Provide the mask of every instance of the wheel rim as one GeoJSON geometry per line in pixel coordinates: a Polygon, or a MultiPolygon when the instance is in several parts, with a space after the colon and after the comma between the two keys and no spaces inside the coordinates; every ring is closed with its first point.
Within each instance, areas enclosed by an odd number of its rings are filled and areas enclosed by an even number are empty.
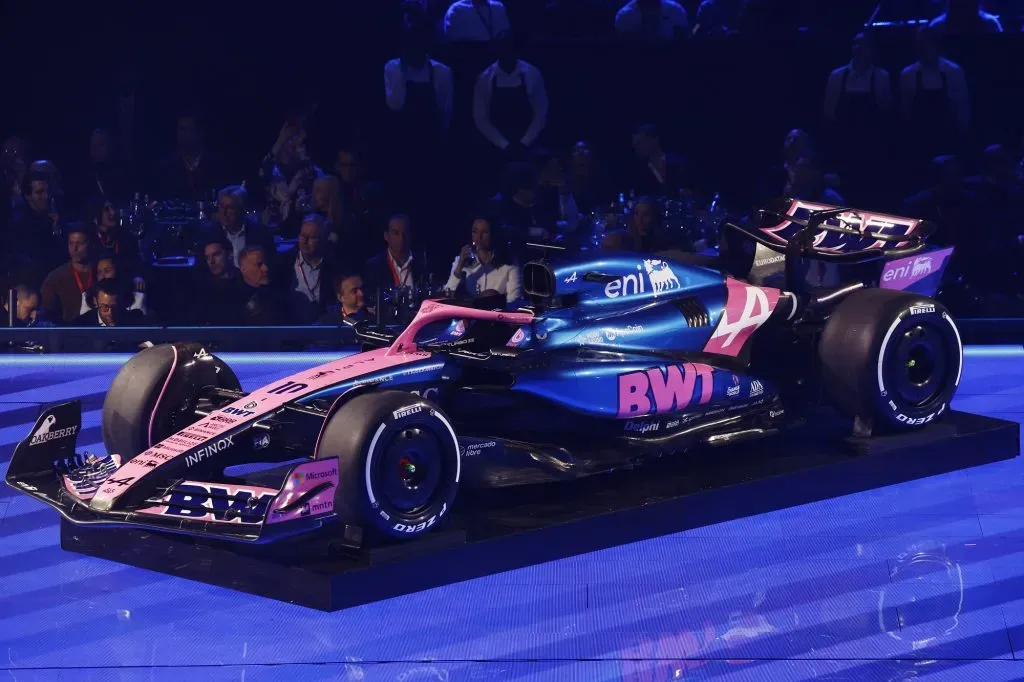
{"type": "Polygon", "coordinates": [[[409,426],[396,433],[386,444],[376,462],[375,471],[378,487],[384,501],[394,512],[412,516],[430,504],[434,497],[445,468],[442,445],[437,436],[423,427],[409,426]]]}
{"type": "Polygon", "coordinates": [[[940,331],[929,325],[918,324],[906,329],[895,344],[894,353],[890,367],[894,389],[900,398],[910,406],[917,407],[924,405],[933,400],[943,390],[949,370],[949,357],[947,345],[940,331]]]}

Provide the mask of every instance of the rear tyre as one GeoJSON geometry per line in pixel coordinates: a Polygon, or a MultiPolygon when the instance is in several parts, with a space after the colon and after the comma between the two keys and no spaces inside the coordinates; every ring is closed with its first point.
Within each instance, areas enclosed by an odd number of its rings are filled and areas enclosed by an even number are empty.
{"type": "Polygon", "coordinates": [[[241,385],[230,367],[220,359],[207,353],[202,345],[197,343],[179,343],[153,346],[136,354],[120,369],[110,387],[104,402],[102,416],[102,433],[108,454],[119,454],[126,461],[199,419],[195,412],[197,398],[203,390],[212,387],[241,391],[241,385]]]}
{"type": "Polygon", "coordinates": [[[435,528],[449,511],[455,499],[460,477],[460,453],[455,433],[448,419],[434,403],[415,395],[399,391],[383,391],[359,395],[344,404],[328,418],[315,455],[318,460],[336,457],[339,463],[339,483],[335,496],[335,509],[343,523],[358,526],[382,536],[405,539],[415,538],[435,528]]]}
{"type": "Polygon", "coordinates": [[[833,400],[850,416],[883,431],[906,431],[933,422],[947,412],[960,380],[963,362],[961,337],[947,309],[934,299],[898,291],[872,289],[855,292],[837,306],[824,328],[818,349],[824,387],[833,400]]]}

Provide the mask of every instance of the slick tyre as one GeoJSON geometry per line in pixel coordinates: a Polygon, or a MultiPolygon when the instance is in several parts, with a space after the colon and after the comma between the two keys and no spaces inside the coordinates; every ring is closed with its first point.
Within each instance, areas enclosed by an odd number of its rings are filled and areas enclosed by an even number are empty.
{"type": "Polygon", "coordinates": [[[335,497],[335,509],[343,523],[361,527],[379,536],[410,539],[423,535],[439,525],[453,505],[460,478],[460,453],[455,433],[448,419],[433,402],[409,393],[397,391],[382,391],[359,395],[344,404],[328,418],[315,457],[319,460],[337,457],[339,464],[339,482],[335,497]]]}
{"type": "Polygon", "coordinates": [[[947,412],[960,380],[963,362],[961,337],[947,309],[934,299],[898,291],[874,289],[855,292],[835,308],[822,333],[819,350],[823,385],[830,396],[848,415],[866,420],[876,430],[895,432],[919,428],[940,418],[947,412]]]}
{"type": "Polygon", "coordinates": [[[215,356],[208,354],[200,343],[178,343],[153,346],[134,355],[118,372],[107,393],[102,410],[102,434],[107,453],[118,454],[126,461],[199,419],[195,412],[197,398],[204,389],[212,387],[241,391],[241,385],[229,366],[215,356]]]}

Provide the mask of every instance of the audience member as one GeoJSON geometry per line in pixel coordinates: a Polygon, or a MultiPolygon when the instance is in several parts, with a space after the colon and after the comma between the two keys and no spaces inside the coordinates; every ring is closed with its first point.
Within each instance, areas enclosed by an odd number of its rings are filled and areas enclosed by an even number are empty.
{"type": "Polygon", "coordinates": [[[270,262],[262,247],[256,246],[248,246],[241,251],[239,268],[243,282],[241,297],[242,305],[241,314],[242,324],[260,326],[282,324],[287,322],[286,308],[279,294],[271,287],[270,270],[270,262]]]}
{"type": "Polygon", "coordinates": [[[791,198],[801,199],[805,201],[837,206],[846,204],[843,197],[835,190],[827,186],[824,174],[817,158],[813,155],[802,156],[797,162],[787,165],[788,177],[785,195],[791,198]]]}
{"type": "Polygon", "coordinates": [[[494,40],[511,29],[504,3],[497,0],[457,0],[449,6],[444,18],[444,35],[449,42],[480,42],[494,40]]]}
{"type": "Polygon", "coordinates": [[[313,213],[307,215],[301,224],[297,247],[285,253],[281,259],[281,271],[276,280],[286,287],[288,305],[294,322],[301,324],[312,323],[323,314],[330,302],[330,287],[339,266],[329,252],[328,229],[326,222],[321,215],[313,213]]]}
{"type": "Polygon", "coordinates": [[[512,244],[510,254],[513,261],[520,264],[524,263],[526,242],[548,240],[555,231],[556,215],[547,211],[537,201],[538,180],[536,170],[529,163],[512,163],[506,169],[502,191],[491,199],[487,214],[497,216],[499,228],[506,233],[512,244]]]}
{"type": "Polygon", "coordinates": [[[589,142],[582,140],[575,142],[571,150],[569,169],[569,185],[578,209],[583,213],[588,214],[601,208],[608,202],[611,194],[610,184],[605,170],[595,156],[589,142]]]}
{"type": "Polygon", "coordinates": [[[250,246],[260,246],[271,258],[276,250],[273,236],[266,227],[246,219],[248,203],[248,192],[242,186],[228,186],[219,191],[218,198],[218,211],[216,219],[204,227],[204,238],[214,238],[230,244],[233,264],[239,268],[241,251],[250,246]]]}
{"type": "Polygon", "coordinates": [[[479,217],[473,220],[471,231],[471,243],[463,247],[453,262],[451,272],[445,287],[449,292],[471,296],[480,295],[497,294],[505,296],[507,303],[512,304],[519,300],[522,295],[520,271],[517,266],[508,258],[505,240],[494,234],[493,223],[489,218],[479,217]]]}
{"type": "Polygon", "coordinates": [[[91,232],[85,223],[71,223],[66,230],[66,252],[69,261],[50,272],[43,281],[41,289],[41,304],[49,319],[68,323],[90,309],[87,294],[95,282],[95,263],[92,252],[94,248],[91,232]]]}
{"type": "Polygon", "coordinates": [[[200,245],[202,255],[195,272],[194,290],[195,294],[194,299],[198,301],[191,311],[193,323],[204,325],[216,325],[220,326],[240,324],[244,318],[242,303],[244,296],[244,284],[240,273],[232,259],[232,247],[222,236],[208,235],[200,245]]]}
{"type": "Polygon", "coordinates": [[[263,160],[259,174],[267,189],[267,205],[264,222],[277,226],[279,233],[284,236],[294,236],[297,232],[303,215],[312,208],[313,182],[325,173],[310,160],[306,144],[306,131],[298,116],[292,116],[283,126],[271,151],[263,160]]]}
{"type": "Polygon", "coordinates": [[[629,0],[617,13],[615,19],[615,29],[618,34],[632,38],[648,40],[670,40],[684,37],[689,27],[689,17],[683,6],[674,0],[629,0]]]}
{"type": "Polygon", "coordinates": [[[25,285],[17,285],[15,289],[15,303],[13,319],[9,309],[8,297],[5,293],[0,302],[0,308],[2,308],[2,317],[0,317],[0,327],[48,327],[55,326],[46,317],[40,306],[40,297],[37,291],[25,285]]]}
{"type": "Polygon", "coordinates": [[[20,263],[15,266],[18,273],[16,279],[20,282],[38,286],[45,274],[61,263],[62,235],[60,216],[54,211],[49,192],[49,179],[45,174],[27,171],[22,182],[22,202],[15,208],[7,242],[14,255],[22,257],[20,263]]]}
{"type": "Polygon", "coordinates": [[[632,139],[633,149],[640,166],[635,171],[631,187],[639,194],[655,196],[676,196],[680,190],[688,189],[689,181],[687,164],[681,156],[668,152],[663,148],[658,130],[652,125],[642,125],[634,131],[632,139]]]}
{"type": "MultiPolygon", "coordinates": [[[[141,279],[131,280],[118,276],[118,267],[114,258],[107,256],[101,256],[97,258],[95,267],[97,283],[106,280],[114,280],[122,287],[119,300],[126,304],[127,309],[140,311],[144,314],[148,314],[146,303],[146,295],[144,283],[141,279]]],[[[91,308],[95,308],[95,302],[96,290],[94,285],[87,293],[87,303],[91,308]]]]}
{"type": "Polygon", "coordinates": [[[384,231],[384,240],[388,246],[383,251],[369,260],[366,265],[366,282],[372,292],[394,288],[412,287],[427,274],[425,264],[414,258],[412,250],[412,229],[409,217],[400,213],[390,219],[384,231]]]}
{"type": "Polygon", "coordinates": [[[206,147],[203,131],[197,118],[191,115],[183,115],[177,119],[177,128],[176,147],[174,153],[160,163],[155,170],[157,188],[162,197],[186,200],[209,200],[218,187],[224,186],[226,173],[223,159],[206,147]]]}
{"type": "Polygon", "coordinates": [[[358,273],[344,272],[334,279],[333,288],[338,304],[325,312],[316,323],[320,325],[339,325],[347,320],[357,322],[369,320],[370,312],[365,305],[364,298],[363,279],[358,273]]]}
{"type": "Polygon", "coordinates": [[[97,283],[95,297],[96,307],[82,312],[71,321],[71,326],[86,327],[144,326],[148,324],[146,317],[140,310],[127,308],[124,296],[124,285],[113,279],[107,279],[97,283]]]}
{"type": "Polygon", "coordinates": [[[745,0],[703,0],[698,7],[694,31],[695,36],[703,38],[712,38],[729,37],[738,34],[742,25],[745,0]]]}
{"type": "Polygon", "coordinates": [[[978,197],[967,189],[964,182],[963,170],[958,158],[951,155],[943,155],[932,160],[932,181],[931,186],[905,199],[900,209],[900,214],[932,222],[936,225],[936,231],[929,239],[929,243],[946,246],[951,246],[955,244],[959,235],[964,234],[972,224],[979,208],[978,197]]]}

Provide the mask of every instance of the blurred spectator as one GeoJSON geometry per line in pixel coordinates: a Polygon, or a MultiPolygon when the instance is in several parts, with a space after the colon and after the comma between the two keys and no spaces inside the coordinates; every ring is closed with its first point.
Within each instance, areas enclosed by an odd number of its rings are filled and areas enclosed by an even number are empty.
{"type": "Polygon", "coordinates": [[[512,163],[505,169],[503,187],[500,193],[491,199],[487,214],[497,216],[499,228],[512,243],[510,255],[514,262],[522,264],[525,253],[525,246],[528,241],[541,241],[549,239],[554,231],[556,220],[555,214],[547,211],[537,202],[538,179],[536,171],[529,163],[512,163]]]}
{"type": "Polygon", "coordinates": [[[116,261],[123,278],[135,280],[136,287],[144,280],[144,270],[138,242],[133,235],[121,230],[119,217],[115,206],[108,200],[104,200],[100,197],[92,197],[86,207],[86,218],[94,229],[93,236],[95,238],[96,258],[111,257],[116,261]]]}
{"type": "Polygon", "coordinates": [[[522,294],[519,268],[507,257],[505,240],[493,234],[492,222],[488,218],[478,217],[473,221],[471,229],[471,243],[464,246],[453,262],[451,272],[445,287],[450,292],[471,296],[493,294],[503,295],[510,304],[518,301],[522,294]]]}
{"type": "Polygon", "coordinates": [[[825,181],[825,177],[819,162],[813,154],[799,158],[795,163],[787,164],[788,179],[785,193],[787,197],[801,199],[806,201],[839,206],[845,203],[844,199],[834,190],[828,187],[825,181]]]}
{"type": "Polygon", "coordinates": [[[632,138],[633,150],[641,165],[636,170],[631,187],[639,194],[655,196],[674,196],[688,185],[688,171],[685,160],[681,156],[668,152],[663,148],[658,131],[653,125],[643,125],[636,129],[632,138]]]}
{"type": "Polygon", "coordinates": [[[346,219],[341,190],[341,183],[337,176],[328,174],[317,179],[313,185],[313,210],[324,218],[328,229],[328,240],[336,245],[340,241],[350,227],[346,219]]]}
{"type": "MultiPolygon", "coordinates": [[[[142,279],[129,280],[123,277],[118,277],[118,267],[114,258],[107,256],[100,256],[96,261],[96,279],[98,283],[108,279],[116,281],[122,288],[119,299],[127,305],[127,309],[140,311],[147,315],[145,284],[142,279]]],[[[87,302],[89,306],[95,308],[95,299],[96,291],[94,286],[87,294],[87,302]]]]}
{"type": "Polygon", "coordinates": [[[67,208],[65,200],[65,193],[61,174],[54,163],[49,160],[42,159],[34,161],[29,165],[28,173],[33,174],[40,174],[48,179],[49,197],[51,205],[53,211],[58,212],[63,208],[67,208]]]}
{"type": "Polygon", "coordinates": [[[54,209],[49,192],[49,178],[44,174],[37,172],[27,172],[22,183],[22,202],[14,211],[8,237],[8,248],[25,260],[16,267],[19,274],[15,279],[20,282],[38,286],[42,276],[54,268],[63,260],[61,253],[67,250],[61,235],[60,216],[54,209]]]}
{"type": "Polygon", "coordinates": [[[183,115],[177,119],[176,147],[174,153],[158,164],[155,170],[157,188],[162,199],[199,200],[208,200],[226,181],[226,171],[223,159],[206,147],[203,131],[197,118],[190,115],[183,115]]]}
{"type": "MultiPolygon", "coordinates": [[[[815,145],[812,136],[803,129],[794,128],[787,133],[783,144],[781,162],[771,166],[765,174],[756,191],[757,203],[764,203],[783,197],[789,180],[788,167],[794,164],[801,158],[805,156],[811,156],[815,154],[815,145]]],[[[827,186],[835,188],[838,184],[839,178],[833,174],[826,174],[825,181],[827,186]]]]}
{"type": "Polygon", "coordinates": [[[218,195],[218,211],[216,220],[204,227],[204,239],[218,239],[230,244],[233,264],[239,268],[241,251],[250,246],[260,246],[271,257],[275,252],[275,243],[272,233],[263,225],[247,220],[246,216],[248,205],[248,193],[243,187],[235,185],[223,188],[218,195]]]}
{"type": "Polygon", "coordinates": [[[0,304],[2,308],[2,317],[0,317],[0,326],[7,327],[11,326],[17,327],[54,326],[52,322],[48,321],[39,304],[40,300],[39,294],[36,290],[24,285],[15,286],[16,298],[13,320],[10,315],[7,292],[5,291],[0,304]]]}
{"type": "Polygon", "coordinates": [[[937,30],[941,33],[958,34],[972,34],[999,33],[1004,30],[997,17],[982,10],[980,0],[947,0],[946,11],[932,20],[929,26],[937,30]]]}
{"type": "Polygon", "coordinates": [[[384,231],[384,239],[387,245],[386,249],[369,260],[366,265],[366,283],[374,293],[377,289],[385,290],[395,287],[411,287],[426,274],[425,264],[414,258],[412,251],[412,229],[409,217],[399,213],[391,218],[384,231]]]}
{"type": "Polygon", "coordinates": [[[626,250],[640,252],[653,252],[659,250],[656,240],[656,207],[654,201],[651,197],[640,197],[634,204],[627,229],[608,233],[602,240],[602,250],[626,250]]]}
{"type": "Polygon", "coordinates": [[[278,232],[283,236],[294,236],[297,232],[303,215],[312,208],[312,194],[314,181],[325,173],[310,160],[306,145],[306,130],[300,118],[294,114],[284,124],[272,149],[262,161],[260,176],[267,185],[267,205],[264,222],[278,227],[278,232]]]}
{"type": "Polygon", "coordinates": [[[963,170],[957,156],[945,155],[932,159],[932,186],[906,198],[900,210],[901,215],[933,222],[936,226],[936,231],[929,239],[929,243],[945,246],[954,245],[958,236],[964,234],[975,221],[979,207],[977,195],[967,190],[964,181],[963,170]]]}
{"type": "Polygon", "coordinates": [[[321,316],[317,323],[321,325],[341,325],[345,319],[357,322],[369,319],[369,312],[365,306],[363,284],[362,278],[358,273],[344,272],[335,278],[333,289],[339,305],[333,307],[321,316]]]}
{"type": "Polygon", "coordinates": [[[243,280],[241,317],[244,324],[259,326],[264,326],[287,323],[288,319],[284,302],[271,286],[269,261],[263,249],[258,246],[247,246],[240,254],[240,270],[243,280]]]}
{"type": "Polygon", "coordinates": [[[671,40],[685,36],[689,26],[689,19],[686,10],[676,0],[630,0],[620,9],[615,18],[615,29],[618,34],[627,37],[648,40],[671,40]]]}
{"type": "Polygon", "coordinates": [[[970,104],[966,79],[962,68],[950,60],[940,57],[936,29],[924,26],[918,31],[916,43],[918,61],[904,68],[901,74],[902,106],[913,156],[920,159],[929,159],[946,152],[957,151],[970,124],[970,104]]]}
{"type": "Polygon", "coordinates": [[[492,40],[511,29],[504,3],[494,0],[457,0],[449,6],[444,18],[444,35],[449,42],[478,42],[492,40]]]}
{"type": "Polygon", "coordinates": [[[742,24],[745,0],[703,0],[698,7],[696,21],[693,35],[706,38],[727,37],[738,33],[742,24]]]}
{"type": "Polygon", "coordinates": [[[578,226],[580,218],[577,204],[568,181],[566,172],[560,157],[547,150],[537,150],[534,154],[538,175],[537,199],[544,212],[554,216],[561,232],[574,229],[578,226]]]}
{"type": "Polygon", "coordinates": [[[517,57],[517,50],[511,36],[504,36],[496,45],[498,58],[478,76],[474,90],[473,117],[477,128],[494,149],[502,150],[507,155],[522,157],[526,149],[535,143],[547,125],[548,108],[549,104],[543,76],[537,68],[517,57]]]}
{"type": "Polygon", "coordinates": [[[68,262],[51,271],[44,279],[41,290],[41,304],[49,319],[68,323],[90,309],[87,294],[95,281],[94,246],[90,229],[83,223],[71,223],[66,230],[68,262]]]}
{"type": "Polygon", "coordinates": [[[242,301],[244,292],[242,278],[232,259],[232,246],[219,236],[208,235],[201,245],[203,258],[196,270],[196,278],[194,287],[196,304],[192,311],[192,318],[196,324],[221,326],[240,324],[243,319],[242,301]]]}
{"type": "Polygon", "coordinates": [[[338,268],[337,264],[328,252],[327,225],[323,217],[314,213],[306,216],[301,224],[297,247],[283,254],[281,261],[281,271],[276,279],[286,287],[288,304],[294,323],[309,324],[322,316],[330,302],[330,287],[338,268]]]}
{"type": "Polygon", "coordinates": [[[127,308],[124,293],[124,285],[115,279],[107,279],[97,283],[95,297],[96,307],[76,316],[71,322],[72,326],[85,327],[144,326],[148,324],[146,317],[140,310],[127,308]]]}
{"type": "Polygon", "coordinates": [[[572,146],[569,168],[569,184],[578,209],[584,213],[589,213],[603,207],[608,200],[611,191],[606,173],[595,156],[589,142],[580,139],[572,146]]]}
{"type": "Polygon", "coordinates": [[[89,158],[74,179],[72,190],[73,197],[81,204],[90,197],[96,196],[113,203],[126,201],[131,195],[130,184],[130,171],[115,159],[112,148],[113,142],[108,131],[103,128],[96,128],[91,133],[89,140],[89,158]]]}

